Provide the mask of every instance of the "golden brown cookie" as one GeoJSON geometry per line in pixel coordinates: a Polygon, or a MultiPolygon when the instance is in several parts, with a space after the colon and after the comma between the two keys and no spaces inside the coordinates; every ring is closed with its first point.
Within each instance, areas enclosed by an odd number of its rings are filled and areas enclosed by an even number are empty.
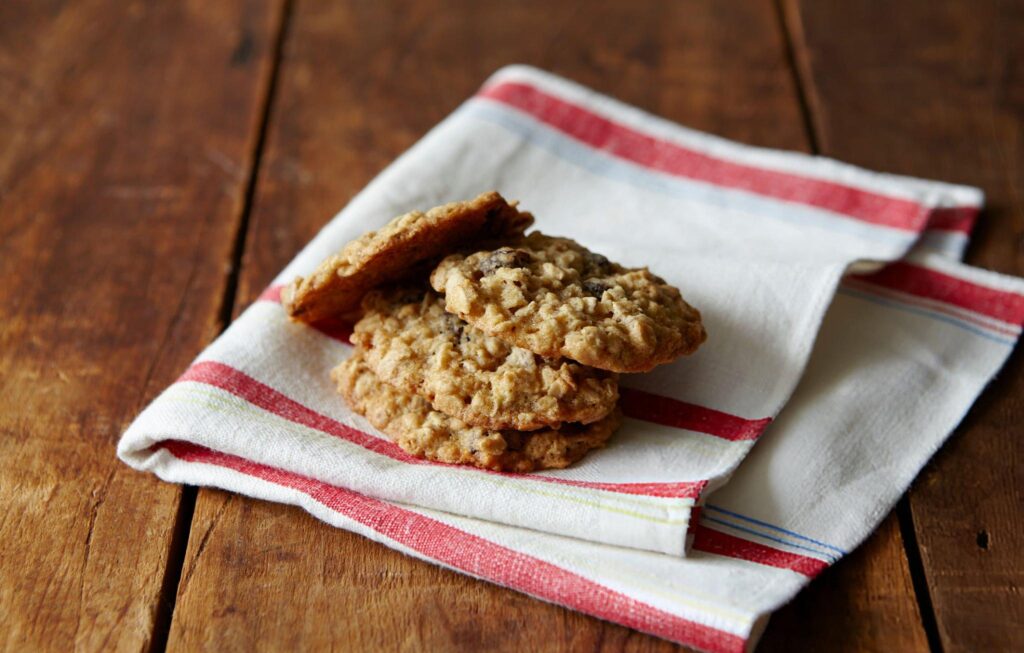
{"type": "Polygon", "coordinates": [[[547,359],[488,335],[444,310],[443,299],[427,288],[401,288],[368,293],[363,302],[364,317],[355,326],[352,342],[365,349],[365,360],[377,377],[402,391],[417,394],[431,403],[434,408],[469,424],[495,430],[510,429],[525,431],[557,426],[564,422],[590,423],[604,418],[614,407],[618,398],[618,379],[615,373],[595,369],[564,358],[547,359]]]}
{"type": "Polygon", "coordinates": [[[699,312],[684,301],[679,290],[645,268],[625,268],[571,240],[533,233],[509,246],[477,252],[471,255],[453,254],[442,261],[431,275],[431,285],[445,296],[445,309],[490,335],[548,358],[567,357],[593,367],[620,372],[643,372],[696,350],[706,337],[699,312]]]}
{"type": "Polygon", "coordinates": [[[527,472],[535,470],[564,468],[583,457],[589,450],[602,447],[621,422],[621,415],[617,409],[601,420],[588,425],[564,424],[560,430],[546,429],[527,432],[508,430],[500,431],[474,427],[433,409],[427,401],[416,395],[402,392],[377,378],[366,363],[364,350],[357,348],[351,357],[331,372],[340,393],[354,411],[365,416],[371,424],[388,435],[404,450],[414,456],[445,463],[466,464],[497,471],[527,472]]]}
{"type": "Polygon", "coordinates": [[[472,242],[520,236],[533,221],[531,214],[519,211],[496,192],[487,192],[470,201],[450,203],[424,212],[415,211],[395,218],[379,230],[367,233],[345,246],[341,252],[323,261],[309,277],[296,279],[282,290],[282,302],[290,317],[306,323],[352,313],[368,290],[381,284],[401,279],[417,269],[418,264],[431,262],[472,242]]]}

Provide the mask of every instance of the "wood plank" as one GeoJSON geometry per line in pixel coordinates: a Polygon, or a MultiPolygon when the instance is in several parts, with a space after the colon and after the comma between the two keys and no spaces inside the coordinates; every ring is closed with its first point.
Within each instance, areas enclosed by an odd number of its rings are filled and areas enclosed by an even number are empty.
{"type": "MultiPolygon", "coordinates": [[[[753,3],[588,3],[585,8],[533,1],[514,3],[404,3],[399,11],[391,4],[336,3],[328,7],[298,4],[292,20],[239,283],[239,307],[248,304],[321,225],[376,173],[476,89],[491,71],[508,62],[526,62],[541,66],[691,126],[760,145],[809,149],[776,18],[770,5],[753,3]]],[[[265,648],[397,648],[567,650],[586,648],[663,650],[665,643],[421,563],[311,519],[299,511],[201,489],[170,639],[171,649],[261,646],[265,648]]],[[[798,599],[792,614],[808,615],[819,626],[809,631],[791,619],[769,627],[765,644],[835,642],[835,628],[862,628],[875,639],[853,638],[851,642],[903,642],[908,651],[925,649],[898,530],[890,525],[866,553],[844,563],[812,597],[798,599]],[[827,604],[839,595],[859,610],[838,614],[827,604]]]]}
{"type": "Polygon", "coordinates": [[[0,277],[0,490],[0,650],[143,650],[160,641],[158,608],[168,566],[182,489],[130,470],[114,457],[117,438],[137,410],[179,372],[217,330],[226,274],[255,141],[255,131],[276,15],[270,2],[236,0],[202,8],[177,3],[114,5],[100,2],[0,3],[0,277]]]}
{"type": "Polygon", "coordinates": [[[928,644],[914,600],[914,592],[904,555],[897,515],[891,514],[864,544],[835,566],[822,574],[792,602],[774,614],[757,653],[800,651],[858,652],[865,651],[928,651],[928,644]]]}
{"type": "MultiPolygon", "coordinates": [[[[877,1],[852,3],[791,2],[788,12],[797,31],[802,32],[800,56],[810,90],[819,140],[825,153],[885,170],[976,185],[985,191],[988,201],[969,251],[968,262],[1011,274],[1024,275],[1024,148],[1021,143],[1024,132],[1024,5],[1010,2],[957,3],[919,0],[899,3],[877,1]]],[[[910,493],[911,513],[942,647],[944,651],[1024,650],[1024,534],[1019,523],[1024,480],[1019,471],[1024,459],[1024,442],[1020,437],[1024,413],[1024,357],[1018,349],[1005,370],[987,390],[947,446],[926,469],[910,493]]]]}

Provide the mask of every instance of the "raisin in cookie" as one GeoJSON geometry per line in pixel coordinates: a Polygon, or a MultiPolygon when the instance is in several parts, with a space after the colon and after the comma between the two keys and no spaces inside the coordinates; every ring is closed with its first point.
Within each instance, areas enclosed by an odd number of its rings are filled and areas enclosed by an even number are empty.
{"type": "Polygon", "coordinates": [[[566,424],[559,430],[547,429],[525,432],[511,430],[500,431],[474,427],[433,409],[427,401],[417,395],[405,393],[379,380],[366,363],[364,350],[357,348],[351,357],[331,372],[340,393],[354,411],[365,416],[369,422],[392,438],[403,450],[415,456],[445,463],[466,464],[497,471],[529,472],[534,470],[564,468],[583,457],[589,450],[602,447],[622,421],[619,411],[615,410],[602,420],[588,425],[566,424]]]}
{"type": "Polygon", "coordinates": [[[380,379],[403,391],[417,394],[429,401],[434,408],[469,424],[495,430],[508,429],[527,431],[556,426],[564,422],[592,423],[603,418],[615,407],[618,396],[617,374],[585,366],[565,358],[547,359],[488,335],[444,310],[443,299],[425,287],[370,292],[363,301],[364,316],[355,326],[352,342],[365,349],[365,361],[380,379]]]}
{"type": "Polygon", "coordinates": [[[642,372],[696,350],[706,337],[699,312],[684,301],[679,290],[645,268],[626,268],[590,251],[570,239],[551,237],[535,232],[511,245],[467,255],[453,254],[442,261],[431,275],[431,285],[445,296],[445,308],[490,335],[548,358],[567,357],[593,367],[620,372],[642,372]]]}
{"type": "Polygon", "coordinates": [[[308,322],[349,314],[358,307],[362,296],[373,287],[403,278],[415,271],[419,263],[432,263],[442,256],[474,242],[522,235],[533,221],[531,214],[519,211],[496,192],[488,192],[468,201],[451,203],[423,212],[415,211],[395,218],[379,230],[370,232],[351,242],[339,253],[322,262],[310,276],[297,279],[282,290],[282,303],[292,319],[308,322]]]}

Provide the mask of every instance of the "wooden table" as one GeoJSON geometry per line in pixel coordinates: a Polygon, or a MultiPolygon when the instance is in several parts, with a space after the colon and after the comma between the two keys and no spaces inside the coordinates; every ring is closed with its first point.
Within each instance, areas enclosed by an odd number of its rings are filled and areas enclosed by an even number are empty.
{"type": "MultiPolygon", "coordinates": [[[[670,650],[665,642],[435,568],[316,521],[299,510],[210,490],[178,487],[130,470],[115,458],[114,446],[124,427],[354,193],[507,62],[533,63],[685,124],[753,144],[822,153],[872,168],[977,185],[989,200],[968,255],[971,263],[1024,275],[1024,6],[1018,2],[684,2],[432,2],[229,0],[218,2],[115,3],[26,1],[0,3],[0,543],[0,642],[6,650],[321,649],[670,650]]],[[[865,545],[824,575],[772,620],[760,650],[996,651],[1024,649],[1024,529],[1020,528],[1024,449],[1024,362],[1019,350],[899,506],[865,545]]]]}

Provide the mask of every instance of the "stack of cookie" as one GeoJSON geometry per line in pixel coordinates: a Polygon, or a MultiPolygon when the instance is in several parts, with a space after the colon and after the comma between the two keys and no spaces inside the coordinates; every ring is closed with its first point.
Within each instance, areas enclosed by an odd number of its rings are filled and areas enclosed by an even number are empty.
{"type": "Polygon", "coordinates": [[[622,420],[617,405],[619,372],[642,372],[694,351],[706,338],[699,313],[683,300],[678,290],[644,268],[626,269],[568,239],[525,232],[534,219],[492,191],[471,200],[404,215],[352,242],[308,277],[296,279],[283,293],[284,305],[293,319],[311,323],[340,318],[354,321],[354,353],[331,373],[347,404],[413,455],[437,461],[519,472],[565,467],[606,442],[622,420]]]}

